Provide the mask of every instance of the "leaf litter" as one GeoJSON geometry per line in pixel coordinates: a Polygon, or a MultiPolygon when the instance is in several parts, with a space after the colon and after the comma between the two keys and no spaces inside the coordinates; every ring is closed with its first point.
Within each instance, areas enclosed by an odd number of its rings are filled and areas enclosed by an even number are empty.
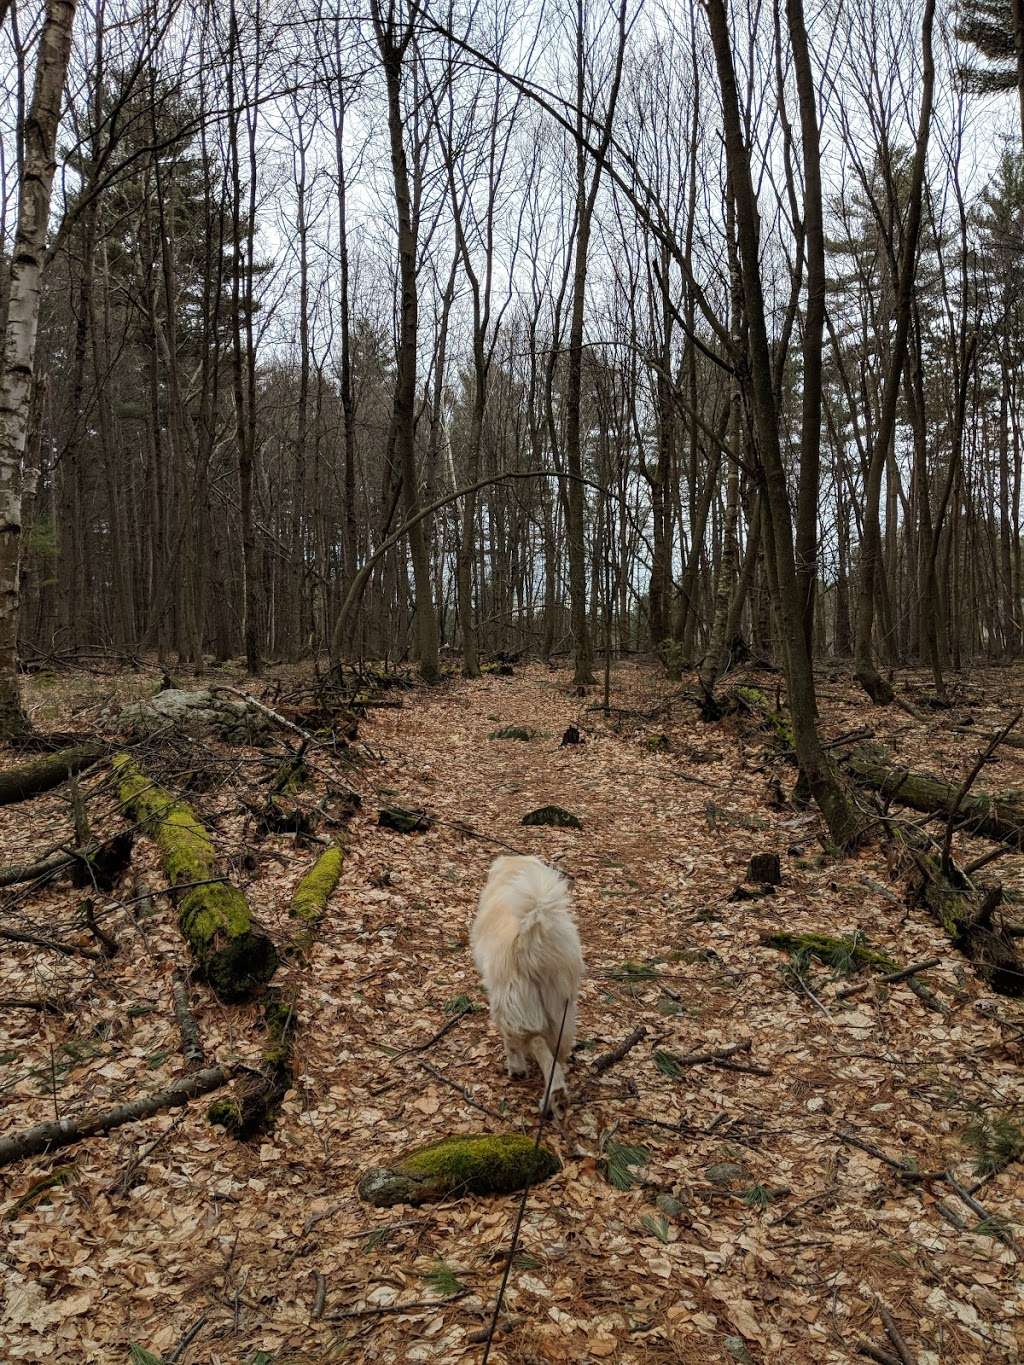
{"type": "MultiPolygon", "coordinates": [[[[862,1338],[884,1341],[879,1305],[891,1312],[923,1365],[1017,1359],[1023,1340],[1019,1248],[1022,1014],[1014,1003],[988,994],[927,917],[904,907],[880,846],[840,862],[820,849],[817,822],[785,797],[793,779],[755,736],[727,721],[709,726],[651,667],[619,666],[608,720],[545,666],[406,694],[403,708],[368,713],[359,737],[380,759],[346,776],[364,798],[347,831],[343,873],[314,947],[278,971],[299,998],[293,1081],[272,1132],[249,1145],[233,1144],[207,1123],[201,1102],[0,1173],[4,1222],[0,1360],[241,1362],[476,1360],[508,1250],[515,1200],[461,1200],[419,1209],[370,1210],[355,1197],[358,1175],[385,1157],[458,1131],[534,1130],[537,1085],[507,1081],[466,945],[477,894],[492,856],[513,849],[549,858],[571,877],[587,962],[569,1120],[544,1135],[564,1162],[562,1174],[531,1192],[492,1361],[851,1361],[862,1338]],[[940,958],[926,978],[952,1013],[928,1013],[904,981],[837,1001],[845,977],[808,959],[795,989],[786,955],[761,944],[779,930],[867,942],[900,964],[940,958]],[[784,875],[773,899],[729,902],[753,852],[779,852],[784,875]],[[430,827],[404,838],[377,825],[377,811],[397,803],[430,816],[430,827]],[[924,1173],[949,1171],[968,1190],[982,1171],[985,1222],[924,1173]],[[523,826],[523,815],[556,802],[578,814],[583,828],[523,826]],[[605,1072],[591,1065],[642,1024],[647,1036],[605,1072]],[[496,722],[533,731],[531,743],[490,743],[496,722]],[[714,1065],[680,1067],[678,1057],[725,1053],[714,1065]],[[558,738],[573,725],[587,742],[563,747],[558,738]],[[47,1178],[73,1162],[74,1180],[47,1178]]],[[[184,1073],[169,989],[184,952],[160,883],[152,846],[140,839],[132,861],[141,882],[113,894],[107,923],[123,946],[109,963],[3,943],[0,997],[53,997],[64,1012],[0,1012],[4,1130],[130,1098],[184,1073]]],[[[245,803],[259,787],[260,753],[214,745],[191,763],[200,776],[219,760],[224,777],[190,793],[263,925],[283,943],[291,894],[314,854],[296,836],[256,836],[245,803]]],[[[966,772],[978,745],[939,719],[916,725],[873,710],[870,723],[904,763],[966,772]]],[[[259,1057],[259,1007],[224,1006],[193,982],[195,1012],[210,1063],[259,1057]]],[[[53,793],[0,813],[3,863],[27,861],[67,835],[67,801],[53,793]]],[[[1,921],[90,944],[74,913],[82,896],[56,884],[7,894],[1,921]]],[[[838,735],[864,724],[864,701],[842,678],[823,687],[823,728],[838,735]]],[[[977,723],[998,724],[1007,670],[973,674],[977,723]]],[[[118,820],[101,771],[83,779],[96,827],[118,820]]],[[[999,786],[1024,786],[1020,751],[999,753],[999,786]]],[[[998,865],[1007,888],[1024,888],[1024,860],[1011,854],[998,865]]],[[[65,710],[89,714],[72,675],[65,710]]],[[[331,778],[331,759],[317,757],[314,787],[331,778]]]]}

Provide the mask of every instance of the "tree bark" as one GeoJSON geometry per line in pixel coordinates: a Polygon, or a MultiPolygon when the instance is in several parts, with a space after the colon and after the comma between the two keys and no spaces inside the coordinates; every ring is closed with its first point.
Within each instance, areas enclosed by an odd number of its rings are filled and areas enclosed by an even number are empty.
{"type": "Polygon", "coordinates": [[[0,738],[9,738],[25,732],[30,726],[21,703],[17,674],[17,653],[20,595],[22,472],[35,368],[37,334],[52,183],[55,171],[55,151],[64,85],[71,47],[75,0],[47,0],[39,43],[33,96],[24,130],[24,155],[19,190],[18,221],[11,259],[6,323],[0,367],[0,738]]]}

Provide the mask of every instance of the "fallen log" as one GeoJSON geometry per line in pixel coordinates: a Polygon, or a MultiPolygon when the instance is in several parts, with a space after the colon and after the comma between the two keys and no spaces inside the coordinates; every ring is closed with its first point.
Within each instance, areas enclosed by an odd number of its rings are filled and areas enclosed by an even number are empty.
{"type": "MultiPolygon", "coordinates": [[[[902,823],[888,822],[911,862],[910,892],[912,902],[923,905],[953,943],[975,966],[982,978],[998,993],[1014,996],[1024,995],[1024,961],[1018,955],[1011,935],[992,923],[993,912],[1002,899],[1002,887],[979,887],[949,858],[946,869],[934,854],[932,841],[924,834],[902,823]]],[[[887,798],[952,821],[958,828],[1000,839],[1013,847],[1024,848],[1024,801],[966,793],[964,783],[957,785],[898,767],[874,746],[861,745],[840,761],[845,776],[887,798]]],[[[753,713],[787,757],[793,758],[792,732],[788,719],[759,688],[737,688],[733,708],[753,713]]]]}
{"type": "Polygon", "coordinates": [[[190,806],[153,783],[128,754],[119,754],[113,760],[121,803],[160,848],[162,866],[177,906],[179,928],[205,978],[221,999],[228,1002],[248,999],[270,979],[277,967],[278,953],[268,936],[254,924],[248,903],[241,891],[216,875],[216,853],[212,841],[190,806]]]}
{"type": "Polygon", "coordinates": [[[16,864],[0,869],[0,887],[5,887],[47,876],[70,867],[76,862],[74,855],[59,851],[32,863],[16,864]]]}
{"type": "Polygon", "coordinates": [[[960,797],[960,784],[954,784],[920,771],[903,768],[876,746],[856,746],[844,759],[842,766],[859,784],[877,791],[889,800],[936,817],[948,818],[952,809],[952,826],[969,834],[997,840],[1019,851],[1024,851],[1024,801],[1018,795],[968,792],[960,797]]]}
{"type": "Polygon", "coordinates": [[[233,1068],[219,1066],[198,1071],[161,1090],[107,1110],[90,1112],[79,1117],[41,1123],[0,1140],[0,1167],[27,1157],[49,1152],[107,1132],[126,1124],[150,1117],[164,1110],[185,1104],[191,1099],[211,1092],[223,1086],[231,1079],[233,1068]]]}
{"type": "Polygon", "coordinates": [[[14,803],[42,793],[67,781],[69,777],[87,767],[101,757],[105,747],[98,742],[89,742],[44,755],[0,772],[0,805],[14,803]]]}

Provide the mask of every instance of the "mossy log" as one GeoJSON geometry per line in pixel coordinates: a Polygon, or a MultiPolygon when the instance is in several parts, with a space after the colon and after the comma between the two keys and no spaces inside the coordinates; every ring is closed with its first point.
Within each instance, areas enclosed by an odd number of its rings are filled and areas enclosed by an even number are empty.
{"type": "Polygon", "coordinates": [[[384,1208],[398,1203],[418,1205],[468,1193],[479,1195],[507,1194],[547,1179],[562,1167],[558,1157],[546,1148],[536,1146],[530,1137],[520,1134],[480,1134],[452,1137],[409,1151],[390,1166],[371,1169],[359,1180],[358,1191],[361,1199],[384,1208]]]}
{"type": "Polygon", "coordinates": [[[381,808],[378,813],[378,824],[380,828],[403,834],[421,833],[429,830],[433,823],[432,818],[425,812],[418,810],[411,810],[396,806],[387,808],[381,808]]]}
{"type": "Polygon", "coordinates": [[[211,839],[190,806],[152,782],[128,754],[120,754],[113,760],[121,803],[160,848],[162,866],[177,903],[179,928],[202,972],[219,997],[227,1002],[247,999],[270,979],[277,967],[277,953],[271,940],[254,924],[249,907],[241,891],[216,877],[216,853],[211,839]]]}
{"type": "MultiPolygon", "coordinates": [[[[876,790],[890,800],[919,811],[948,819],[948,813],[959,797],[960,784],[948,782],[923,772],[903,768],[877,746],[860,745],[845,758],[843,766],[858,783],[876,790]]],[[[953,820],[954,828],[1003,843],[1019,851],[1024,850],[1024,795],[1017,793],[992,794],[969,792],[960,798],[953,820]]]]}
{"type": "Polygon", "coordinates": [[[297,1021],[294,1001],[282,997],[272,989],[264,1006],[264,1021],[268,1036],[259,1070],[246,1071],[239,1077],[230,1095],[211,1104],[207,1111],[208,1121],[224,1128],[234,1138],[245,1141],[268,1131],[272,1126],[282,1101],[292,1082],[291,1060],[297,1021]]]}
{"type": "MultiPolygon", "coordinates": [[[[920,966],[901,969],[894,959],[872,947],[862,937],[850,938],[834,936],[816,932],[787,933],[779,932],[761,935],[762,945],[787,952],[798,963],[814,958],[841,974],[853,974],[867,967],[880,973],[882,980],[905,980],[908,987],[927,1008],[944,1014],[949,1012],[926,984],[916,979],[920,966]]],[[[853,988],[845,994],[853,993],[857,988],[853,988]]],[[[838,998],[844,998],[844,992],[840,992],[838,998]]]]}
{"type": "Polygon", "coordinates": [[[489,739],[493,741],[500,740],[514,740],[522,742],[530,742],[536,737],[537,733],[533,728],[527,726],[513,725],[508,725],[490,733],[489,739]]]}
{"type": "Polygon", "coordinates": [[[0,772],[0,805],[15,803],[54,788],[101,757],[105,749],[100,743],[94,742],[63,749],[33,759],[0,772]]]}
{"type": "Polygon", "coordinates": [[[289,909],[289,916],[300,922],[289,944],[288,952],[298,954],[305,952],[313,942],[316,930],[325,912],[327,903],[340,878],[343,862],[343,850],[336,845],[325,850],[300,880],[293,894],[289,909]]]}

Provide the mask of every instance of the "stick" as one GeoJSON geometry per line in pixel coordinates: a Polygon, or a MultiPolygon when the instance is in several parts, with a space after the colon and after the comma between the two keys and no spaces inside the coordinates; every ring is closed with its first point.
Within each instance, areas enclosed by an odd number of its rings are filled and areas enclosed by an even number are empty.
{"type": "Polygon", "coordinates": [[[313,1302],[311,1309],[311,1320],[316,1321],[322,1318],[325,1306],[327,1289],[325,1276],[318,1270],[315,1274],[315,1290],[313,1302]]]}
{"type": "Polygon", "coordinates": [[[192,1011],[186,978],[181,971],[177,969],[172,978],[172,997],[174,1012],[181,1039],[183,1056],[190,1066],[199,1066],[205,1061],[205,1057],[196,1020],[192,1011]]]}
{"type": "Polygon", "coordinates": [[[859,1354],[875,1361],[882,1365],[900,1365],[899,1359],[887,1351],[875,1345],[863,1337],[858,1341],[857,1350],[859,1354]]]}
{"type": "MultiPolygon", "coordinates": [[[[916,975],[921,972],[939,965],[940,959],[933,958],[907,967],[894,972],[885,974],[874,979],[877,983],[891,984],[905,980],[916,975]]],[[[866,989],[871,982],[866,981],[856,985],[847,987],[836,993],[835,999],[846,999],[866,989]]]]}
{"type": "Polygon", "coordinates": [[[741,1052],[748,1052],[751,1047],[751,1041],[747,1039],[724,1047],[720,1049],[706,1052],[688,1054],[674,1059],[679,1065],[686,1066],[721,1062],[741,1052]]]}
{"type": "Polygon", "coordinates": [[[854,1146],[884,1163],[899,1173],[901,1178],[914,1183],[928,1182],[946,1178],[944,1172],[921,1172],[892,1157],[854,1133],[845,1131],[838,1134],[839,1140],[845,1144],[854,1146]]]}
{"type": "Polygon", "coordinates": [[[647,1029],[642,1025],[638,1025],[625,1040],[616,1047],[596,1058],[593,1064],[594,1073],[601,1073],[623,1059],[634,1047],[640,1043],[647,1034],[647,1029]]]}
{"type": "Polygon", "coordinates": [[[167,1358],[167,1365],[172,1365],[180,1359],[187,1348],[200,1332],[208,1319],[208,1314],[204,1313],[181,1337],[172,1352],[167,1358]]]}
{"type": "Polygon", "coordinates": [[[340,1311],[329,1314],[325,1320],[331,1322],[350,1319],[425,1311],[445,1306],[466,1297],[470,1291],[465,1290],[444,1299],[412,1302],[361,1309],[340,1311]]]}
{"type": "Polygon", "coordinates": [[[493,1118],[500,1119],[501,1115],[481,1103],[474,1098],[468,1089],[449,1077],[425,1060],[420,1060],[419,1065],[438,1080],[461,1094],[466,1103],[475,1109],[493,1118]]]}
{"type": "Polygon", "coordinates": [[[1000,1225],[976,1199],[973,1195],[959,1184],[951,1172],[947,1170],[943,1176],[964,1203],[983,1221],[992,1223],[992,1235],[1009,1247],[1015,1249],[1016,1245],[1011,1233],[1000,1225]]]}
{"type": "Polygon", "coordinates": [[[52,854],[34,863],[19,864],[0,869],[0,888],[46,876],[71,866],[76,860],[69,854],[61,851],[52,854]]]}
{"type": "Polygon", "coordinates": [[[12,998],[0,998],[0,1009],[16,1009],[33,1010],[58,1015],[62,1014],[61,1008],[53,1001],[46,999],[12,998]]]}
{"type": "Polygon", "coordinates": [[[107,1194],[127,1194],[134,1182],[135,1176],[144,1161],[179,1128],[185,1116],[181,1114],[168,1128],[130,1160],[121,1175],[105,1189],[107,1194]]]}
{"type": "Polygon", "coordinates": [[[234,1073],[234,1068],[219,1066],[199,1071],[174,1083],[162,1090],[104,1111],[93,1111],[76,1118],[65,1118],[58,1121],[44,1122],[0,1140],[0,1167],[29,1156],[51,1151],[105,1133],[123,1125],[143,1119],[169,1108],[185,1104],[190,1099],[207,1094],[226,1085],[234,1073]]]}
{"type": "Polygon", "coordinates": [[[916,1365],[914,1357],[910,1351],[892,1315],[886,1306],[879,1299],[878,1304],[878,1310],[887,1334],[897,1353],[902,1365],[916,1365]]]}
{"type": "Polygon", "coordinates": [[[98,951],[81,946],[46,938],[8,929],[0,929],[0,939],[31,944],[40,947],[47,948],[67,956],[80,955],[93,960],[101,960],[103,955],[98,951]]]}
{"type": "Polygon", "coordinates": [[[86,925],[93,936],[100,944],[104,955],[109,958],[114,957],[119,952],[120,946],[117,940],[99,925],[96,918],[94,902],[90,896],[83,903],[83,914],[86,925]]]}
{"type": "Polygon", "coordinates": [[[467,1007],[460,1010],[436,1033],[422,1044],[412,1045],[392,1054],[395,1059],[404,1056],[424,1051],[429,1048],[443,1037],[460,1022],[467,1015],[473,1011],[467,1007]]]}

